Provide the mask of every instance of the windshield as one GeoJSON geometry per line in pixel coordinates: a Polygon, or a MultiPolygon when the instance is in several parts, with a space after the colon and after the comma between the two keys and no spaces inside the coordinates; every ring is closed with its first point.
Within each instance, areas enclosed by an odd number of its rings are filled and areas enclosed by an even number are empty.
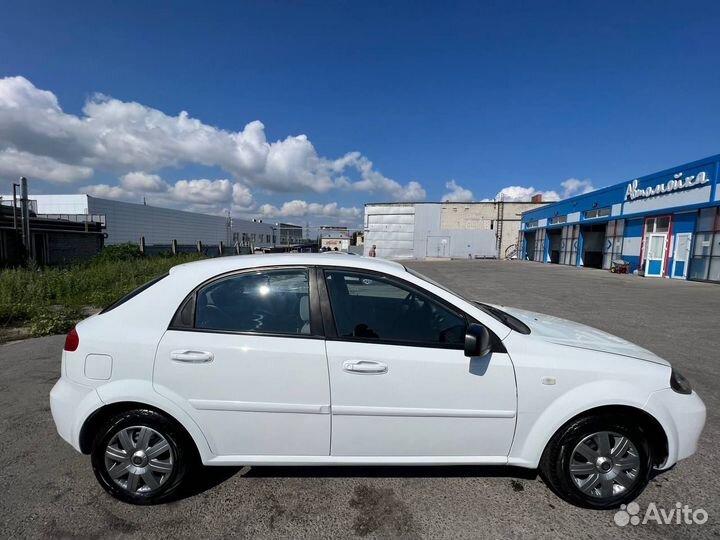
{"type": "Polygon", "coordinates": [[[406,267],[406,271],[412,275],[437,287],[476,306],[484,312],[511,329],[526,335],[531,333],[530,328],[517,318],[509,314],[497,307],[487,304],[469,299],[428,277],[421,273],[406,267]]]}

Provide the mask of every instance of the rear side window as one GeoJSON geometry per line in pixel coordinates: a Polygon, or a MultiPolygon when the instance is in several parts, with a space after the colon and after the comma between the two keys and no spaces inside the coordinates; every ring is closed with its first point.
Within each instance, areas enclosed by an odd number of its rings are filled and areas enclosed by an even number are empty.
{"type": "Polygon", "coordinates": [[[115,302],[108,306],[99,313],[101,314],[107,313],[112,310],[125,303],[149,288],[157,283],[169,275],[169,273],[165,273],[149,281],[137,288],[132,291],[115,302]]]}
{"type": "Polygon", "coordinates": [[[233,275],[212,282],[199,289],[195,301],[195,328],[206,330],[310,335],[309,275],[307,269],[285,269],[281,270],[262,271],[233,275]]]}

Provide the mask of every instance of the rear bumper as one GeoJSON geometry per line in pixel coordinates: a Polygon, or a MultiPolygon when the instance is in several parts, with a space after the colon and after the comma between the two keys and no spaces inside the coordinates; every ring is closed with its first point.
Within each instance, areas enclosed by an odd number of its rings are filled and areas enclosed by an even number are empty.
{"type": "Polygon", "coordinates": [[[52,416],[58,432],[61,437],[78,451],[80,451],[79,436],[82,425],[91,412],[103,405],[95,388],[89,387],[72,382],[65,377],[61,377],[50,392],[50,405],[52,416]]]}
{"type": "Polygon", "coordinates": [[[665,469],[670,467],[680,460],[688,457],[695,453],[706,420],[706,407],[698,395],[694,391],[689,395],[677,393],[670,388],[652,393],[644,409],[657,419],[665,431],[668,441],[668,457],[666,461],[660,468],[665,469]]]}

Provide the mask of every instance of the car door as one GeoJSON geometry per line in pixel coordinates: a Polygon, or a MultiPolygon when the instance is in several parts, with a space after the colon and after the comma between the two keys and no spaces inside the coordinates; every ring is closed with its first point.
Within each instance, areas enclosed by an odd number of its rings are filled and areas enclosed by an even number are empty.
{"type": "Polygon", "coordinates": [[[262,455],[328,456],[330,442],[329,385],[325,349],[312,270],[307,268],[273,268],[247,271],[217,278],[201,286],[188,297],[160,342],[156,355],[154,381],[156,390],[184,407],[200,426],[213,450],[219,456],[262,455]]]}
{"type": "Polygon", "coordinates": [[[332,401],[332,436],[331,455],[336,456],[401,456],[413,458],[437,456],[457,457],[470,456],[479,462],[504,463],[514,435],[516,408],[516,391],[513,365],[501,344],[485,357],[468,358],[464,356],[463,347],[467,316],[428,292],[404,281],[365,271],[326,268],[323,273],[321,294],[327,339],[327,349],[332,401]]]}

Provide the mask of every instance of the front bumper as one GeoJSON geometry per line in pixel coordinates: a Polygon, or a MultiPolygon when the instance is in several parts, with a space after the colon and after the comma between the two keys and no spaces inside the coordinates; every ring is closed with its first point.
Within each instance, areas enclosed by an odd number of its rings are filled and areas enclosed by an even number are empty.
{"type": "Polygon", "coordinates": [[[80,451],[79,437],[81,427],[91,412],[103,405],[95,388],[82,385],[71,381],[65,377],[61,377],[50,392],[50,405],[52,416],[58,432],[61,437],[78,451],[80,451]]]}
{"type": "Polygon", "coordinates": [[[652,393],[644,408],[649,413],[659,421],[664,430],[668,440],[668,456],[666,461],[658,468],[665,469],[670,467],[680,460],[688,457],[696,452],[698,443],[706,418],[706,408],[702,400],[694,391],[690,395],[678,393],[669,388],[652,393]]]}

